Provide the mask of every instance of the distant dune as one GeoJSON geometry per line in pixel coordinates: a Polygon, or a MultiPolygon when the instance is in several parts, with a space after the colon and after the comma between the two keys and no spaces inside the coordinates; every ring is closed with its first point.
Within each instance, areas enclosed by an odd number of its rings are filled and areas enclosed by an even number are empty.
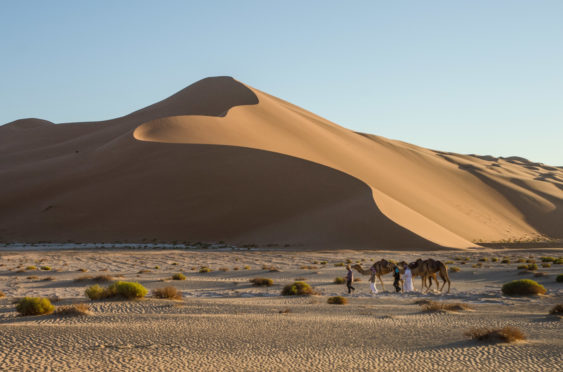
{"type": "Polygon", "coordinates": [[[101,122],[56,124],[38,119],[24,119],[0,126],[0,241],[140,241],[153,239],[171,241],[227,241],[235,243],[295,245],[314,248],[416,249],[463,248],[475,246],[475,241],[528,240],[540,237],[563,238],[563,169],[531,162],[519,157],[501,158],[440,152],[373,135],[353,132],[296,106],[243,84],[229,77],[215,77],[201,80],[162,101],[123,117],[101,122]]]}

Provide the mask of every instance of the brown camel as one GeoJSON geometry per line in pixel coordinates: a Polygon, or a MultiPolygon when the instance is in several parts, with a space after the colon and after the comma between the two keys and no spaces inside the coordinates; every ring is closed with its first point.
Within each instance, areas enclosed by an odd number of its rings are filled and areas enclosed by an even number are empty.
{"type": "MultiPolygon", "coordinates": [[[[384,259],[376,262],[371,266],[375,268],[376,273],[375,274],[379,280],[382,286],[382,290],[384,290],[384,285],[381,276],[389,273],[393,271],[396,265],[384,259]]],[[[372,272],[369,270],[364,270],[360,264],[356,264],[351,267],[353,268],[363,275],[372,275],[372,272]]]]}
{"type": "MultiPolygon", "coordinates": [[[[413,276],[421,276],[421,293],[425,287],[429,291],[432,286],[432,277],[436,283],[436,286],[439,291],[442,291],[447,281],[448,284],[448,289],[447,293],[449,293],[451,284],[447,270],[447,267],[440,260],[429,259],[425,260],[419,259],[412,263],[408,264],[413,276]],[[444,282],[441,288],[439,288],[439,283],[437,279],[436,273],[438,273],[444,282]],[[427,285],[427,278],[429,281],[429,285],[427,285]]],[[[404,263],[404,261],[398,264],[400,268],[404,263]]]]}
{"type": "MultiPolygon", "coordinates": [[[[401,274],[404,274],[404,270],[406,270],[402,267],[406,264],[411,269],[412,277],[421,276],[421,288],[420,293],[424,292],[424,289],[429,289],[427,283],[426,279],[428,275],[426,275],[425,268],[423,265],[423,259],[419,259],[416,261],[408,264],[404,261],[398,262],[398,266],[400,269],[401,274]]],[[[437,278],[435,273],[429,275],[437,281],[437,278]]]]}

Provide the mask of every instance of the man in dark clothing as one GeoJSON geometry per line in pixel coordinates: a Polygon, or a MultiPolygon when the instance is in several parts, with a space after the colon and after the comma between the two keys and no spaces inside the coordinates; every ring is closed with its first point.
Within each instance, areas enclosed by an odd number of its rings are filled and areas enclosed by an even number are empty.
{"type": "Polygon", "coordinates": [[[401,280],[399,268],[396,266],[395,266],[393,274],[394,276],[394,281],[393,286],[395,287],[396,291],[396,292],[400,292],[401,290],[400,282],[401,280]]]}
{"type": "Polygon", "coordinates": [[[346,283],[348,290],[349,295],[350,294],[352,290],[353,291],[356,289],[352,286],[353,278],[353,273],[349,264],[346,267],[347,270],[346,283]]]}

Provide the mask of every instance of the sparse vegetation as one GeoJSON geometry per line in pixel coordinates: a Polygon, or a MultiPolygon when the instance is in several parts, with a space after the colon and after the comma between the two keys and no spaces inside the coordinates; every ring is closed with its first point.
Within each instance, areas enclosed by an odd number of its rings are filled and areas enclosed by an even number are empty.
{"type": "Polygon", "coordinates": [[[563,304],[558,304],[551,309],[549,313],[551,315],[563,316],[563,304]]]}
{"type": "Polygon", "coordinates": [[[553,260],[553,264],[563,264],[563,258],[559,258],[554,261],[553,260]]]}
{"type": "Polygon", "coordinates": [[[538,268],[537,264],[533,263],[532,263],[527,266],[527,270],[533,271],[538,269],[538,268]]]}
{"type": "Polygon", "coordinates": [[[455,266],[453,266],[449,268],[449,271],[453,272],[456,273],[454,272],[459,272],[460,270],[460,268],[455,266]]]}
{"type": "Polygon", "coordinates": [[[551,263],[544,263],[546,262],[542,263],[541,265],[543,268],[547,268],[551,267],[551,263]]]}
{"type": "Polygon", "coordinates": [[[449,265],[454,263],[454,261],[448,260],[450,261],[446,261],[445,264],[449,265]]]}
{"type": "Polygon", "coordinates": [[[77,304],[57,307],[54,314],[58,316],[64,316],[62,317],[71,316],[69,317],[76,316],[86,316],[91,315],[90,309],[90,305],[83,303],[77,304]]]}
{"type": "Polygon", "coordinates": [[[54,307],[51,303],[48,298],[32,297],[25,297],[19,300],[16,305],[16,309],[21,315],[26,316],[47,314],[53,313],[54,307]]]}
{"type": "Polygon", "coordinates": [[[222,267],[218,269],[220,270],[218,271],[225,272],[229,271],[229,268],[226,267],[222,267]]]}
{"type": "Polygon", "coordinates": [[[300,269],[305,270],[315,270],[319,268],[317,266],[309,265],[303,265],[305,266],[301,266],[300,269]]]}
{"type": "Polygon", "coordinates": [[[31,280],[35,280],[39,278],[38,276],[34,275],[26,277],[26,279],[31,280]]]}
{"type": "Polygon", "coordinates": [[[524,263],[527,261],[523,258],[520,258],[516,261],[519,263],[524,263]]]}
{"type": "Polygon", "coordinates": [[[478,262],[480,263],[473,264],[472,267],[473,268],[480,268],[482,267],[482,263],[478,262]]]}
{"type": "Polygon", "coordinates": [[[463,303],[453,303],[443,302],[429,301],[425,301],[418,304],[423,308],[423,311],[430,312],[438,312],[457,311],[461,311],[474,309],[471,306],[463,303]]]}
{"type": "Polygon", "coordinates": [[[541,261],[544,262],[552,262],[556,261],[556,258],[552,257],[547,257],[543,256],[545,257],[541,257],[541,261]]]}
{"type": "Polygon", "coordinates": [[[327,261],[321,261],[320,264],[322,265],[326,265],[327,263],[327,261]]]}
{"type": "Polygon", "coordinates": [[[541,285],[534,281],[529,279],[519,279],[521,280],[516,280],[506,283],[502,287],[502,292],[506,295],[531,295],[544,294],[548,291],[541,285]]]}
{"type": "Polygon", "coordinates": [[[178,291],[175,287],[171,286],[166,287],[154,289],[152,291],[152,295],[157,298],[164,299],[180,299],[182,296],[181,292],[178,291]]]}
{"type": "Polygon", "coordinates": [[[187,277],[183,274],[181,273],[177,273],[172,276],[173,281],[174,280],[185,280],[186,278],[187,277]]]}
{"type": "Polygon", "coordinates": [[[484,257],[481,258],[480,257],[478,261],[483,262],[487,262],[488,260],[488,258],[484,257]]]}
{"type": "Polygon", "coordinates": [[[281,293],[281,294],[285,296],[300,295],[311,295],[315,294],[315,292],[311,286],[305,282],[301,281],[297,281],[292,284],[286,285],[283,289],[281,293]]]}
{"type": "Polygon", "coordinates": [[[148,269],[143,269],[139,271],[138,270],[138,274],[151,273],[152,273],[152,271],[148,269]]]}
{"type": "Polygon", "coordinates": [[[333,296],[335,297],[330,297],[327,299],[327,303],[330,304],[344,305],[348,303],[348,301],[345,297],[339,296],[333,296]]]}
{"type": "Polygon", "coordinates": [[[557,282],[563,282],[563,274],[559,274],[558,276],[557,274],[556,281],[557,282]]]}
{"type": "Polygon", "coordinates": [[[338,262],[340,263],[336,263],[335,262],[334,267],[344,267],[345,265],[345,263],[343,262],[338,262]]]}
{"type": "Polygon", "coordinates": [[[252,268],[248,265],[246,265],[242,268],[245,270],[249,270],[252,268]]]}
{"type": "Polygon", "coordinates": [[[29,266],[28,266],[24,269],[27,270],[37,270],[37,267],[33,265],[29,266]]]}
{"type": "Polygon", "coordinates": [[[506,259],[502,259],[501,263],[506,264],[510,264],[511,262],[510,260],[505,258],[506,259]]]}
{"type": "Polygon", "coordinates": [[[88,275],[84,275],[74,279],[74,282],[80,282],[91,281],[101,283],[110,282],[115,280],[112,276],[106,275],[92,276],[88,275]]]}
{"type": "Polygon", "coordinates": [[[518,264],[517,269],[521,270],[524,269],[524,270],[528,268],[528,265],[519,265],[518,264]]]}
{"type": "Polygon", "coordinates": [[[255,286],[265,286],[269,287],[273,285],[274,283],[272,279],[266,278],[254,278],[249,281],[255,286]]]}
{"type": "Polygon", "coordinates": [[[508,326],[503,328],[497,329],[484,328],[474,329],[465,332],[466,336],[478,341],[489,342],[500,342],[507,343],[514,342],[520,340],[525,340],[526,338],[523,332],[517,328],[508,326]]]}
{"type": "Polygon", "coordinates": [[[97,300],[109,298],[120,297],[131,300],[144,297],[149,291],[139,283],[135,282],[128,282],[118,281],[105,288],[103,288],[97,284],[86,289],[85,292],[86,296],[92,300],[97,300]]]}
{"type": "Polygon", "coordinates": [[[346,283],[346,279],[342,277],[336,277],[334,280],[334,284],[344,284],[346,283]]]}
{"type": "Polygon", "coordinates": [[[88,270],[84,268],[81,268],[76,271],[83,272],[87,272],[88,270]]]}
{"type": "Polygon", "coordinates": [[[212,271],[209,267],[203,266],[201,268],[200,266],[199,273],[208,273],[212,271]]]}
{"type": "Polygon", "coordinates": [[[41,266],[40,269],[44,271],[50,271],[51,269],[51,267],[49,266],[41,266]]]}

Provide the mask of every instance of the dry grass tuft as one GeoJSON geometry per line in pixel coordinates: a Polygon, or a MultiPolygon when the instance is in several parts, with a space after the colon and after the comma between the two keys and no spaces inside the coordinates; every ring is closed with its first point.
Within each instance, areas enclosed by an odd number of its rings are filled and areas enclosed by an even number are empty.
{"type": "Polygon", "coordinates": [[[330,297],[327,299],[327,303],[329,304],[333,304],[344,305],[348,303],[348,301],[345,297],[339,296],[333,296],[335,297],[330,297]]]}
{"type": "Polygon", "coordinates": [[[199,273],[208,273],[212,271],[213,270],[208,267],[204,266],[203,266],[199,269],[199,273]]]}
{"type": "Polygon", "coordinates": [[[83,272],[87,272],[88,270],[89,269],[81,268],[76,271],[83,272]]]}
{"type": "Polygon", "coordinates": [[[185,280],[186,278],[187,277],[183,274],[181,273],[177,273],[172,276],[173,281],[174,280],[185,280]]]}
{"type": "Polygon", "coordinates": [[[90,311],[90,305],[83,303],[78,304],[66,306],[57,307],[54,314],[58,316],[84,316],[93,315],[90,311]]]}
{"type": "Polygon", "coordinates": [[[269,287],[273,285],[274,283],[272,279],[266,278],[254,278],[249,281],[255,286],[265,286],[269,287]]]}
{"type": "Polygon", "coordinates": [[[138,270],[138,274],[151,273],[152,273],[152,271],[148,269],[143,269],[139,271],[138,270]]]}
{"type": "MultiPolygon", "coordinates": [[[[469,305],[462,303],[454,303],[442,302],[429,301],[422,303],[418,304],[423,307],[423,311],[430,312],[439,312],[458,311],[462,311],[471,310],[474,308],[469,305]]],[[[425,300],[421,300],[421,302],[425,300]]]]}
{"type": "Polygon", "coordinates": [[[180,299],[182,298],[182,294],[176,288],[171,286],[166,287],[154,289],[152,291],[153,296],[157,298],[164,299],[180,299]]]}
{"type": "Polygon", "coordinates": [[[336,277],[333,282],[335,284],[344,284],[346,283],[346,279],[342,277],[336,277]]]}
{"type": "Polygon", "coordinates": [[[35,276],[29,276],[25,278],[29,280],[34,280],[39,279],[39,277],[34,275],[35,276]]]}
{"type": "Polygon", "coordinates": [[[563,304],[558,304],[551,309],[549,313],[551,315],[563,316],[563,304]]]}
{"type": "Polygon", "coordinates": [[[81,282],[90,281],[102,283],[114,281],[114,279],[112,276],[106,275],[92,276],[88,275],[84,275],[74,279],[74,282],[81,282]]]}
{"type": "Polygon", "coordinates": [[[525,340],[527,338],[522,331],[517,328],[508,326],[506,327],[497,329],[485,328],[472,329],[465,332],[465,336],[470,337],[471,339],[479,341],[496,343],[498,342],[505,343],[509,343],[521,340],[525,340]]]}
{"type": "Polygon", "coordinates": [[[449,268],[449,272],[450,271],[455,273],[460,271],[460,268],[455,266],[453,266],[449,268]]]}
{"type": "Polygon", "coordinates": [[[319,268],[317,266],[309,265],[303,265],[305,266],[301,266],[300,269],[305,270],[315,270],[319,268]]]}

